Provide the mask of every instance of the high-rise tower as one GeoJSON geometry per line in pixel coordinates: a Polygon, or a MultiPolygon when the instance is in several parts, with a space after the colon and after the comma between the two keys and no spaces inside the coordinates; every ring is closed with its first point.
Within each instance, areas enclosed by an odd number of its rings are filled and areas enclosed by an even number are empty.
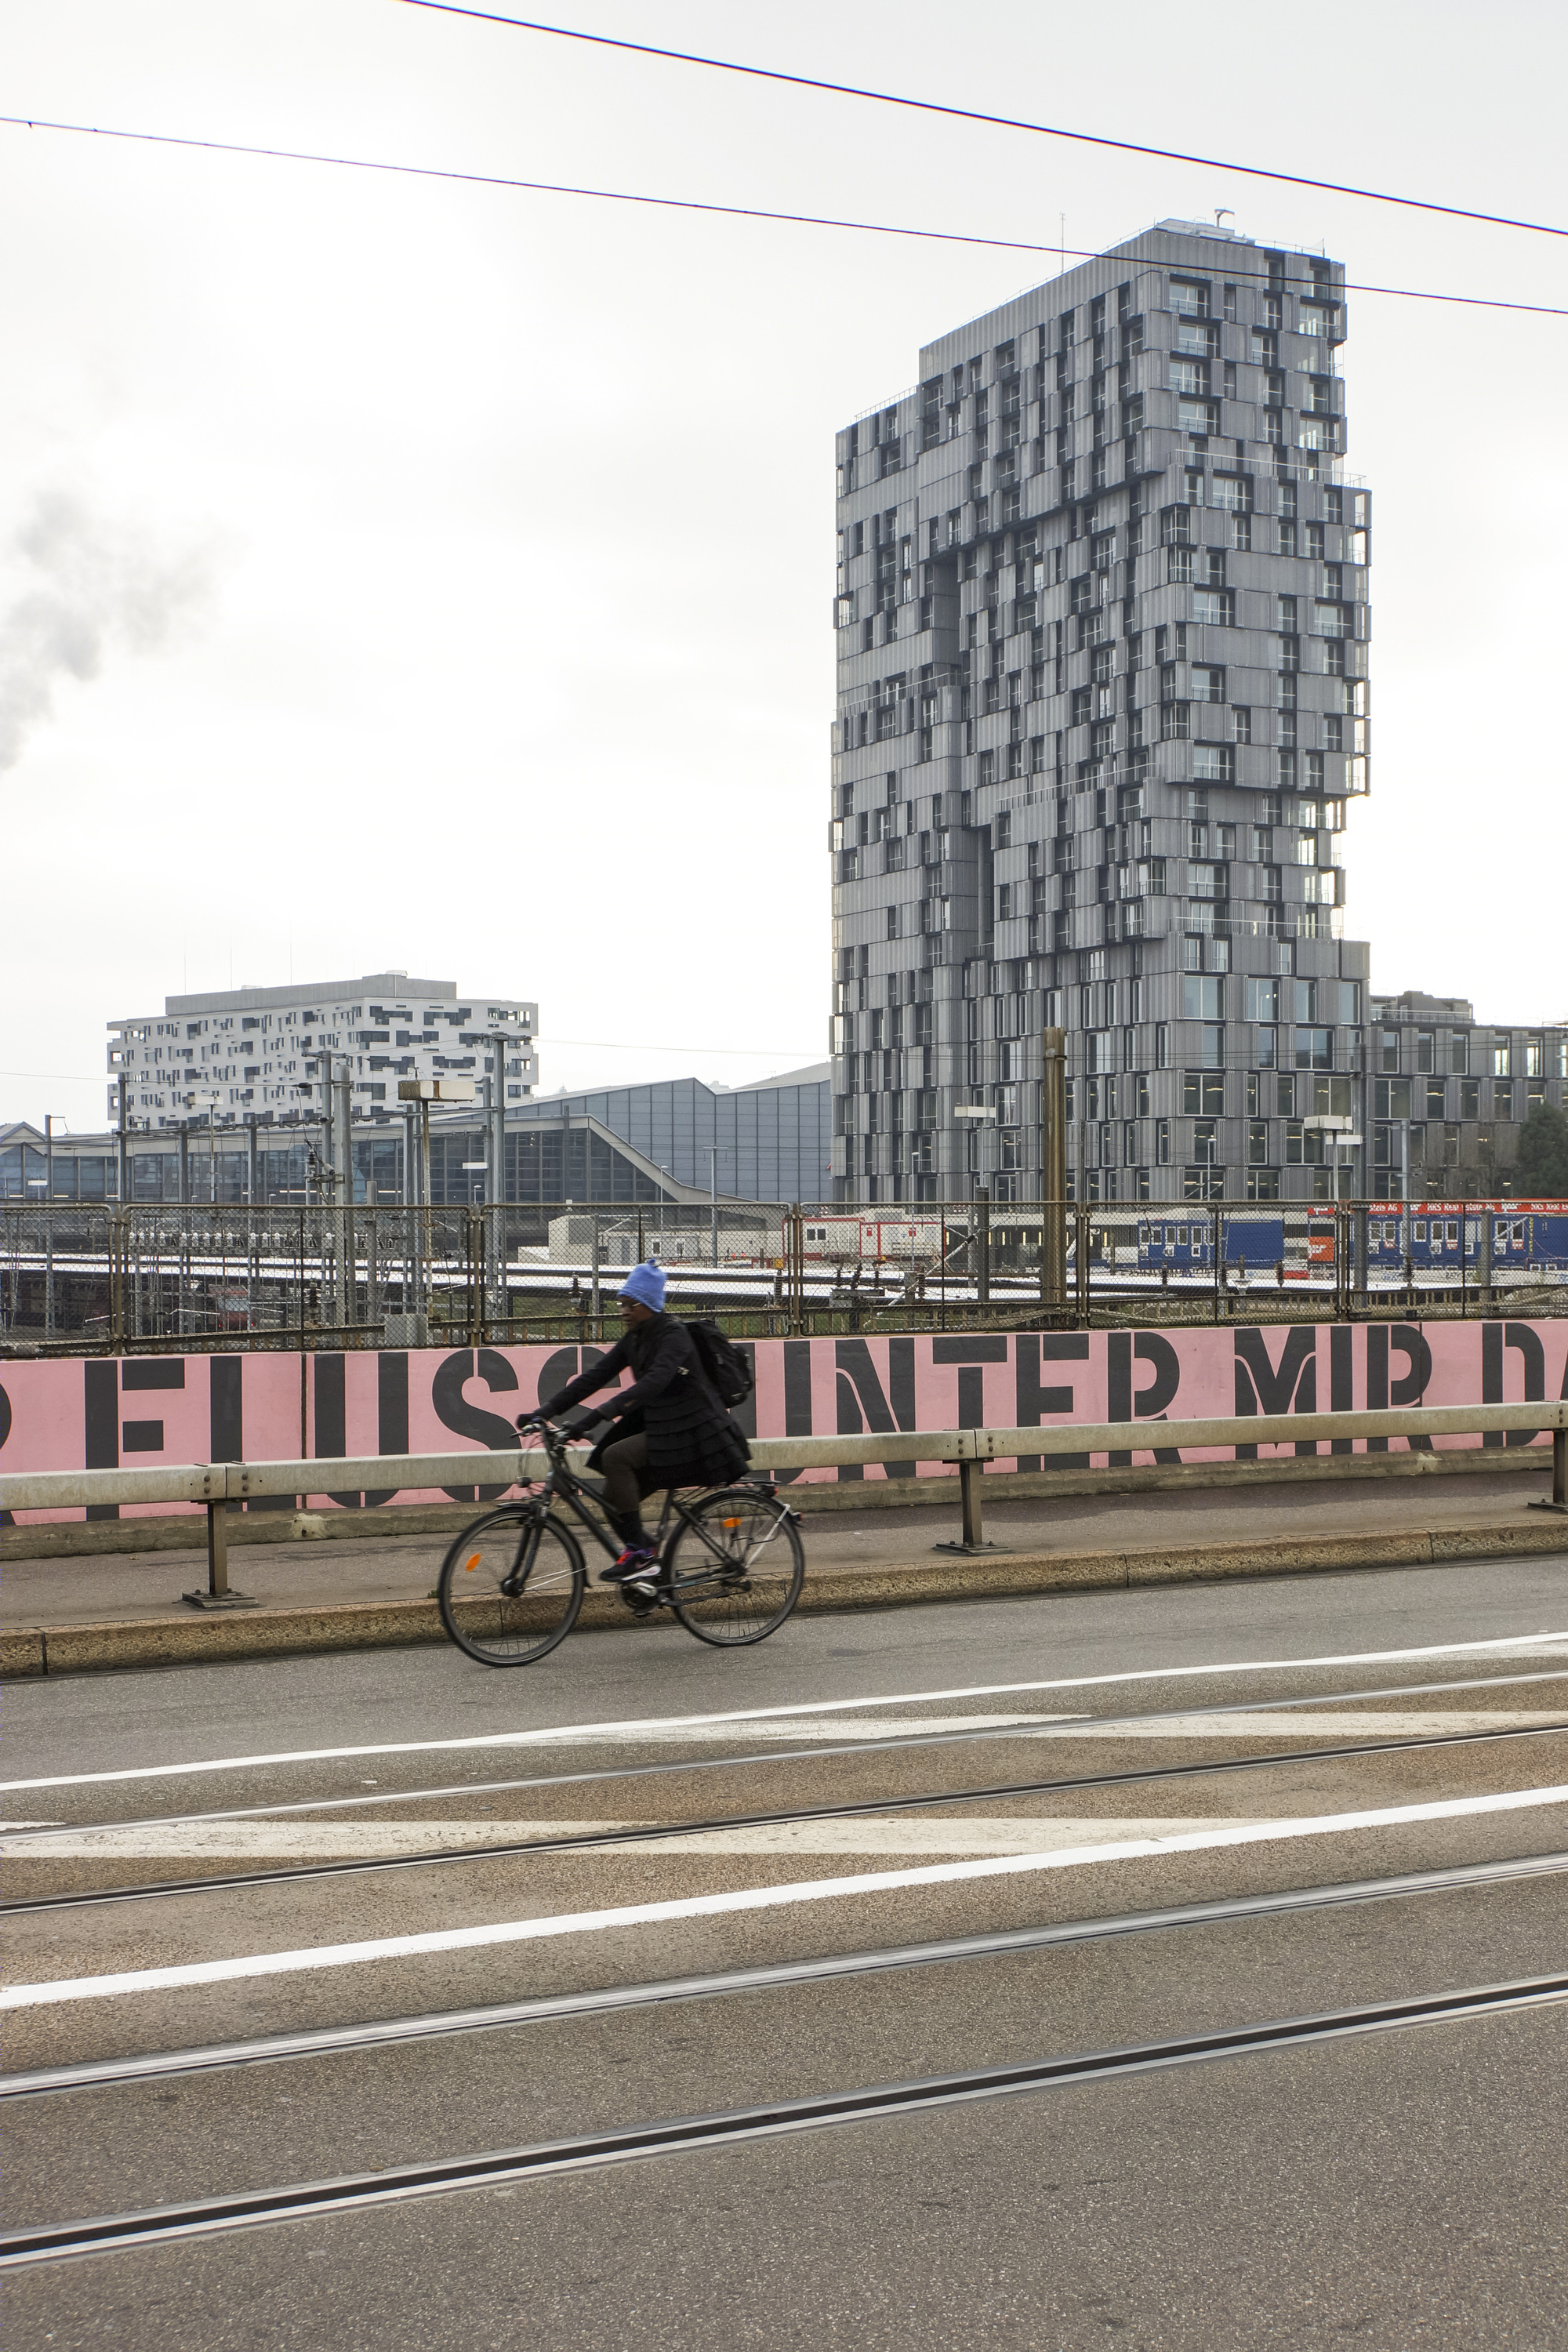
{"type": "Polygon", "coordinates": [[[1366,790],[1368,493],[1342,475],[1343,269],[1336,262],[1170,221],[941,338],[921,353],[921,383],[838,434],[837,697],[833,769],[835,1192],[868,1202],[1039,1197],[1041,1028],[1068,1031],[1072,1181],[1089,1200],[1307,1198],[1324,1190],[1322,1113],[1362,1117],[1367,948],[1342,939],[1341,849],[1347,801],[1366,790]]]}

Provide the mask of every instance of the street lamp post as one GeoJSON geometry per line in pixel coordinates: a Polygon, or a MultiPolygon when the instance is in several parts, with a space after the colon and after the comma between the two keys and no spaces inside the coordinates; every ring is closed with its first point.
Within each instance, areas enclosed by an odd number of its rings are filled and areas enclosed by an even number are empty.
{"type": "MultiPolygon", "coordinates": [[[[980,1180],[984,1173],[983,1165],[978,1171],[975,1188],[976,1223],[975,1245],[977,1294],[978,1304],[988,1305],[990,1267],[989,1228],[990,1186],[980,1180]]],[[[956,1119],[978,1127],[983,1136],[986,1125],[995,1126],[998,1115],[994,1108],[982,1104],[955,1105],[952,1115],[956,1119]]],[[[983,1147],[976,1156],[983,1163],[985,1157],[983,1147]]]]}

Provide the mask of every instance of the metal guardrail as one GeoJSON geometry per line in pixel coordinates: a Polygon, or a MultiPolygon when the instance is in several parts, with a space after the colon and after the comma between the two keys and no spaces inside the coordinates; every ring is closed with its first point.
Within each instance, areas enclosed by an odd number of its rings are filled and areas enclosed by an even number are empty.
{"type": "MultiPolygon", "coordinates": [[[[1516,1403],[1336,1412],[1240,1415],[1205,1419],[940,1430],[753,1440],[751,1465],[761,1472],[922,1461],[957,1464],[963,1533],[954,1551],[984,1550],[981,1476],[987,1461],[1177,1450],[1412,1437],[1465,1436],[1525,1431],[1552,1434],[1552,1507],[1568,1512],[1568,1399],[1516,1403]]],[[[537,1447],[442,1454],[286,1459],[280,1461],[0,1474],[0,1510],[47,1510],[155,1502],[196,1502],[207,1507],[208,1591],[184,1596],[203,1608],[255,1605],[227,1586],[226,1517],[230,1502],[333,1493],[528,1485],[548,1475],[548,1456],[537,1447]]]]}

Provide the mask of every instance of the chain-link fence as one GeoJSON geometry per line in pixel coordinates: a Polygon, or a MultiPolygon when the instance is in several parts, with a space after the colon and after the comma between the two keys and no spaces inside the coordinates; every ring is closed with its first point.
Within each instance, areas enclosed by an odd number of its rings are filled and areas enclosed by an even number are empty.
{"type": "Polygon", "coordinates": [[[605,1336],[618,1327],[614,1297],[631,1265],[653,1256],[668,1270],[673,1307],[715,1314],[738,1336],[1101,1323],[1303,1319],[1394,1313],[1439,1317],[1507,1310],[1535,1315],[1568,1312],[1568,1203],[1042,1203],[979,1201],[945,1207],[721,1202],[602,1208],[574,1204],[422,1208],[0,1205],[0,1348],[382,1348],[605,1336]]]}

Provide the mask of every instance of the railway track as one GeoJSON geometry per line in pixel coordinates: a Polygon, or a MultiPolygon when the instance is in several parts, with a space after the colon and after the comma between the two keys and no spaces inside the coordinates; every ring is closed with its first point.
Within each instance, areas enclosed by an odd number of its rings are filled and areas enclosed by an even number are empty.
{"type": "MultiPolygon", "coordinates": [[[[557,2200],[574,2175],[684,2159],[738,2184],[823,2134],[875,2170],[868,2133],[942,2173],[960,2136],[1056,2091],[1106,2129],[1145,2082],[1184,2102],[1209,2060],[1236,2060],[1266,2106],[1285,2079],[1339,2080],[1348,2051],[1411,2045],[1459,2053],[1535,2048],[1568,2000],[1568,1633],[1487,1634],[1479,1641],[1081,1673],[957,1675],[938,1689],[887,1671],[871,1695],[822,1685],[826,1636],[802,1639],[805,1696],[728,1712],[613,1715],[505,1732],[411,1721],[432,1737],[353,1738],[311,1749],[237,1736],[227,1753],[181,1758],[177,1723],[91,1769],[29,1769],[5,1783],[7,1892],[9,2072],[0,2078],[14,2156],[0,2263],[39,2325],[100,2295],[89,2275],[120,2279],[118,2309],[150,2263],[257,2263],[286,2299],[299,2256],[237,2250],[412,2228],[417,2212],[479,2210],[489,2195],[557,2200]],[[182,1875],[105,1878],[184,1842],[199,1866],[182,1875]],[[268,1856],[254,1842],[310,1836],[345,1849],[268,1856]],[[616,1816],[584,1821],[582,1801],[610,1799],[616,1816]]],[[[104,1710],[109,1683],[46,1694],[49,1706],[104,1710]]],[[[921,1656],[918,1611],[879,1637],[921,1656]]],[[[374,1667],[416,1689],[417,1659],[374,1667]]],[[[1006,1614],[1014,1644],[1033,1602],[1006,1614]]],[[[342,1690],[373,1669],[336,1666],[342,1690]]]]}

